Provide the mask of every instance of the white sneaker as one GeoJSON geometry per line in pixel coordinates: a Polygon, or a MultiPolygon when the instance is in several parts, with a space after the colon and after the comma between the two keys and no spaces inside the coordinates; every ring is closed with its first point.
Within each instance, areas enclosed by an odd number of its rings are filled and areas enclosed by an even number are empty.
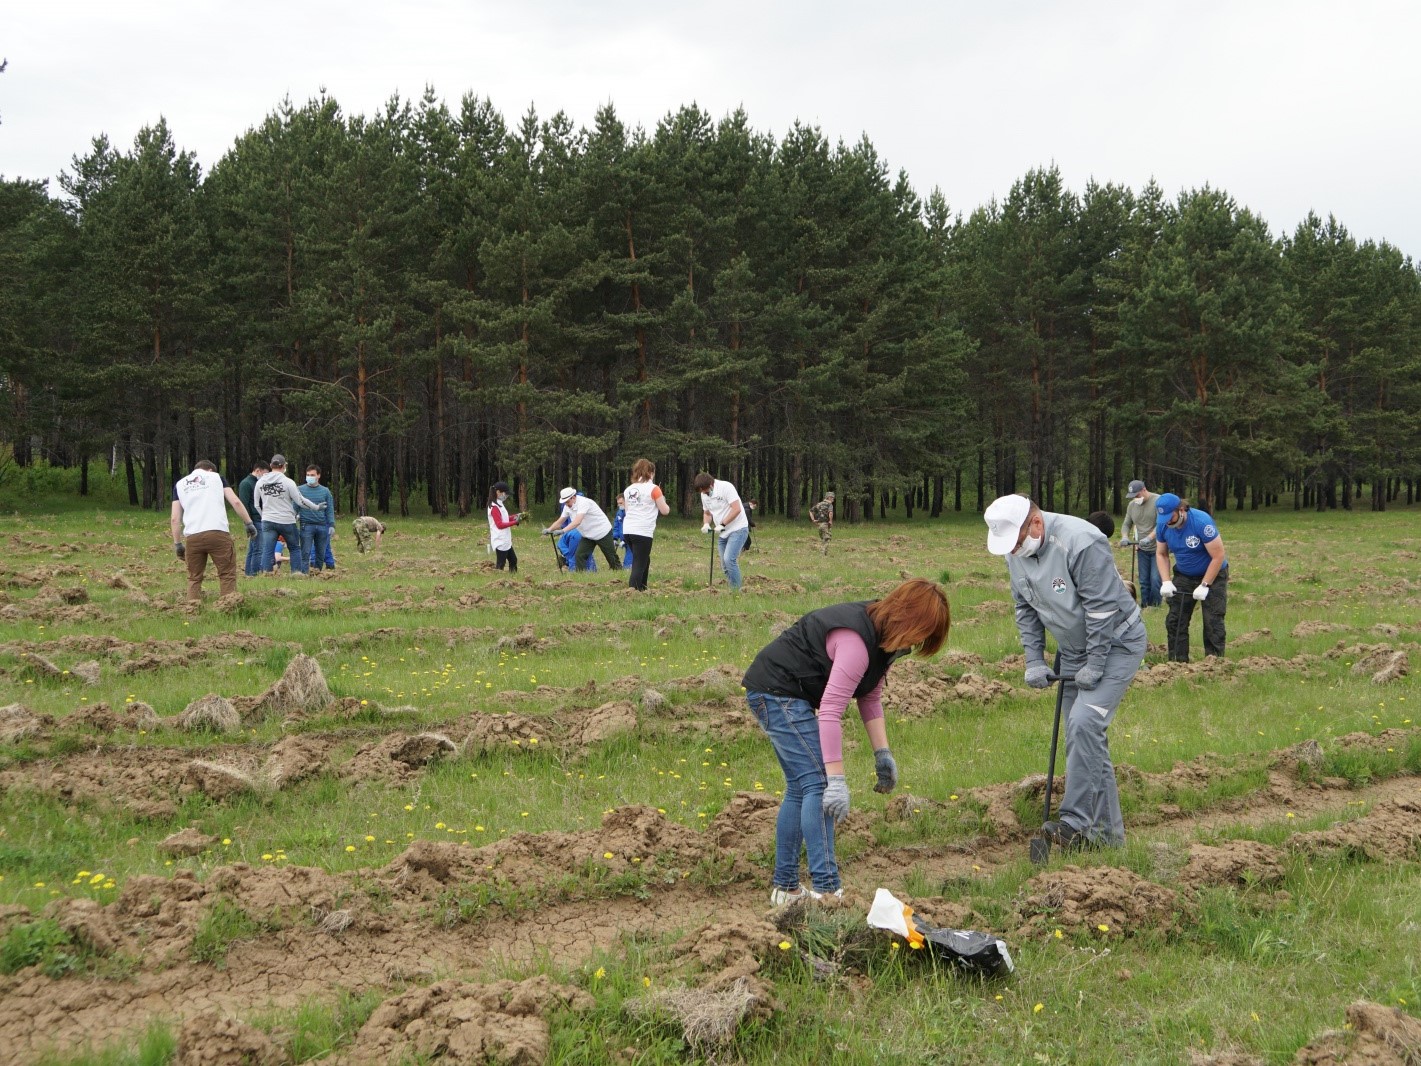
{"type": "Polygon", "coordinates": [[[828,897],[838,899],[843,899],[843,888],[831,893],[819,893],[802,884],[796,889],[787,889],[779,887],[773,887],[770,895],[770,902],[773,907],[785,906],[803,899],[818,900],[828,897]]]}

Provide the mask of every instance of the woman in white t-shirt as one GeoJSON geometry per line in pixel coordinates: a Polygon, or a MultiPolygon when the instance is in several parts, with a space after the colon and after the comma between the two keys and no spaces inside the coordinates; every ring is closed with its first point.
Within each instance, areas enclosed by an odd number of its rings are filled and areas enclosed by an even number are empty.
{"type": "Polygon", "coordinates": [[[742,577],[738,562],[738,558],[749,536],[748,517],[736,487],[732,483],[714,478],[707,472],[701,472],[693,480],[693,487],[700,493],[703,510],[702,533],[710,533],[713,527],[718,538],[718,549],[723,571],[732,590],[738,593],[742,588],[742,577]]]}
{"type": "Polygon", "coordinates": [[[510,573],[517,573],[518,561],[513,546],[511,528],[519,524],[524,515],[518,514],[510,515],[506,507],[506,501],[510,490],[506,482],[499,481],[492,486],[489,498],[488,517],[490,533],[490,542],[496,553],[496,569],[502,570],[507,566],[510,573]]]}
{"type": "Polygon", "coordinates": [[[622,527],[623,541],[630,548],[632,555],[629,583],[629,588],[644,591],[648,588],[649,565],[655,528],[658,517],[669,513],[670,508],[660,487],[654,484],[655,466],[649,459],[639,458],[632,467],[632,483],[624,490],[625,512],[622,527]]]}

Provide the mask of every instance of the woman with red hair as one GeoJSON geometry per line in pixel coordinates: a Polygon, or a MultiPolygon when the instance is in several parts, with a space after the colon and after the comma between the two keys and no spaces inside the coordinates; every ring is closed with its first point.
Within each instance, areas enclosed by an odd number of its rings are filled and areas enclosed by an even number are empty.
{"type": "Polygon", "coordinates": [[[904,582],[880,600],[840,603],[805,615],[759,652],[743,680],[749,706],[772,743],[787,781],[776,827],[776,860],[770,903],[777,907],[807,896],[841,895],[842,887],[834,852],[834,825],[847,815],[850,803],[842,752],[842,715],[853,698],[874,749],[877,793],[889,793],[897,786],[897,768],[888,743],[881,699],[885,676],[894,660],[914,650],[923,658],[936,654],[945,642],[951,621],[947,598],[939,584],[917,578],[904,582]],[[806,853],[813,889],[799,883],[800,850],[806,853]]]}

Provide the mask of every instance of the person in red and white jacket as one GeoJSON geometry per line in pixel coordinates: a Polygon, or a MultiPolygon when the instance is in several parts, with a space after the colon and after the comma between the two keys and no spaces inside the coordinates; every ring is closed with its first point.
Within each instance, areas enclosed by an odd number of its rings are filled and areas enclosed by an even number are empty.
{"type": "Polygon", "coordinates": [[[505,505],[510,491],[507,482],[499,481],[491,487],[489,499],[488,516],[490,532],[490,542],[496,553],[496,569],[502,570],[507,566],[510,573],[517,573],[518,561],[513,546],[511,531],[527,515],[523,514],[510,514],[505,505]]]}

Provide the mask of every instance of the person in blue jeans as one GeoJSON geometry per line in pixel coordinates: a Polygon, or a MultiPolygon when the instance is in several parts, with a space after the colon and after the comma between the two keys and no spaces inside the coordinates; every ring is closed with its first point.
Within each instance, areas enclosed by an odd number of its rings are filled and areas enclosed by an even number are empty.
{"type": "Polygon", "coordinates": [[[738,562],[749,536],[748,516],[735,486],[730,482],[717,479],[705,471],[694,477],[693,486],[700,495],[703,508],[703,520],[702,533],[710,533],[713,528],[718,539],[717,548],[723,571],[732,590],[738,593],[742,588],[742,577],[738,562]]]}
{"type": "Polygon", "coordinates": [[[307,512],[301,515],[301,549],[307,559],[308,567],[317,571],[324,569],[329,558],[329,565],[334,567],[334,560],[330,556],[330,531],[335,527],[335,501],[333,495],[327,487],[320,484],[321,469],[317,464],[311,464],[306,468],[305,483],[298,487],[300,494],[314,504],[320,505],[320,509],[307,512]]]}
{"type": "Polygon", "coordinates": [[[269,472],[269,466],[265,460],[258,460],[253,463],[250,474],[240,482],[237,492],[252,519],[257,530],[256,534],[248,538],[244,570],[245,576],[255,576],[260,571],[261,543],[261,521],[253,499],[256,483],[269,472]]]}
{"type": "Polygon", "coordinates": [[[270,460],[270,472],[257,482],[254,492],[254,501],[261,516],[261,557],[259,568],[262,573],[271,573],[273,569],[274,546],[278,535],[282,536],[290,549],[290,573],[306,576],[306,555],[301,549],[301,536],[298,524],[297,512],[322,510],[321,506],[307,499],[297,491],[297,486],[285,474],[286,458],[278,453],[270,460]]]}
{"type": "Polygon", "coordinates": [[[882,705],[883,682],[893,661],[914,649],[925,658],[937,653],[946,641],[950,623],[948,600],[939,584],[911,578],[879,600],[836,604],[806,614],[758,653],[743,679],[748,706],[771,742],[786,781],[776,825],[775,866],[770,896],[771,906],[843,893],[835,855],[834,828],[849,812],[850,800],[842,749],[842,715],[853,698],[874,750],[877,793],[889,793],[897,786],[897,767],[888,743],[882,705]],[[812,888],[802,885],[799,872],[801,850],[806,854],[812,888]]]}

